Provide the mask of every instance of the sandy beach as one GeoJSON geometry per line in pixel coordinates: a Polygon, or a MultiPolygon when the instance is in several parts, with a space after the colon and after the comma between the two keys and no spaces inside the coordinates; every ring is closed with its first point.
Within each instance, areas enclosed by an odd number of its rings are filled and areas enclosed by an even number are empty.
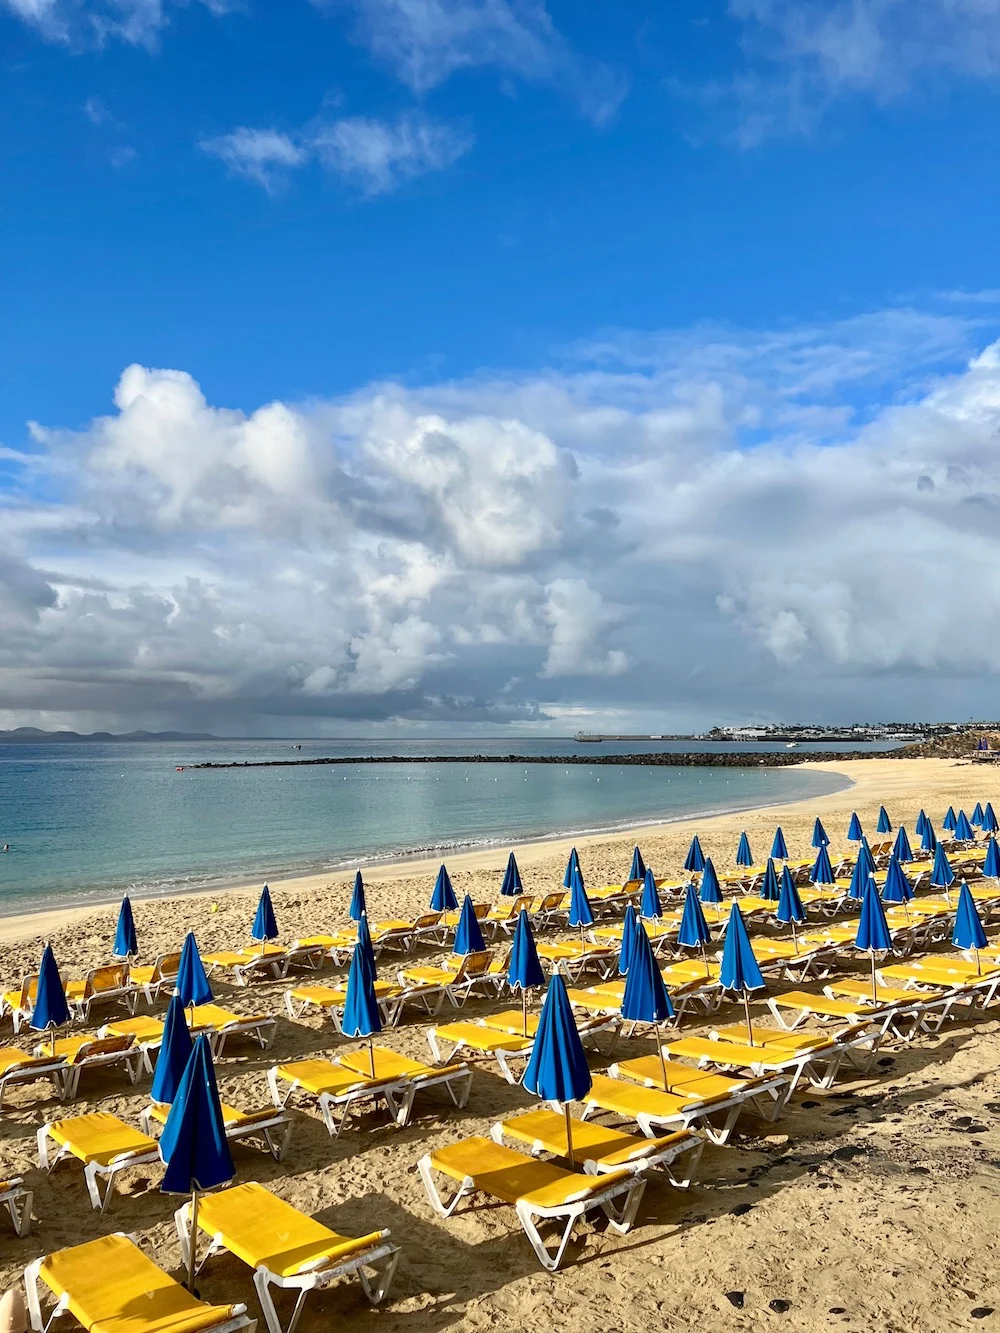
{"type": "MultiPolygon", "coordinates": [[[[477,1208],[445,1221],[433,1215],[414,1167],[423,1151],[478,1132],[533,1102],[486,1067],[476,1071],[469,1105],[460,1113],[434,1092],[426,1094],[410,1127],[398,1131],[379,1115],[331,1140],[315,1112],[297,1113],[291,1149],[281,1165],[246,1145],[233,1150],[239,1181],[256,1179],[344,1234],[389,1227],[403,1252],[389,1304],[371,1311],[356,1283],[311,1298],[299,1327],[305,1333],[337,1326],[435,1333],[439,1330],[664,1329],[747,1330],[948,1330],[1000,1322],[1000,1201],[1000,1031],[996,1019],[979,1017],[886,1052],[874,1073],[824,1092],[801,1089],[776,1125],[745,1118],[731,1146],[706,1149],[698,1184],[686,1193],[654,1177],[628,1237],[586,1226],[558,1275],[541,1271],[509,1208],[477,1208]]],[[[921,806],[939,826],[944,809],[997,798],[994,770],[954,761],[871,759],[821,767],[851,779],[850,788],[828,796],[740,813],[576,840],[588,887],[623,880],[634,840],[658,875],[676,874],[695,830],[721,872],[731,867],[742,828],[761,860],[780,822],[793,857],[808,855],[813,818],[820,814],[836,848],[842,846],[852,809],[872,834],[879,803],[911,830],[921,806]]],[[[0,1119],[0,1177],[19,1173],[34,1190],[36,1223],[27,1239],[15,1240],[0,1218],[0,1289],[36,1255],[116,1230],[133,1232],[161,1265],[177,1273],[181,1261],[171,1218],[178,1201],[158,1192],[158,1167],[126,1173],[105,1215],[90,1210],[79,1164],[63,1165],[48,1179],[37,1168],[34,1131],[47,1120],[101,1107],[135,1125],[148,1095],[148,1078],[130,1089],[120,1073],[90,1075],[78,1101],[65,1106],[35,1088],[15,1090],[0,1119]]],[[[267,1104],[264,1070],[278,1061],[334,1051],[346,1042],[320,1017],[288,1021],[281,1002],[282,982],[240,991],[220,982],[218,1001],[242,1013],[274,1013],[280,1026],[270,1053],[236,1042],[218,1066],[222,1099],[244,1108],[267,1104]]],[[[75,976],[108,959],[116,911],[109,907],[0,919],[5,990],[36,966],[42,940],[51,940],[61,966],[75,976]]],[[[228,892],[137,903],[136,920],[144,962],[180,943],[184,930],[195,929],[203,953],[247,943],[259,884],[228,892]]],[[[283,941],[344,923],[351,879],[316,876],[270,882],[283,941]]],[[[411,915],[425,908],[438,862],[409,862],[366,871],[369,914],[375,919],[411,915]]],[[[447,858],[455,891],[495,901],[507,854],[491,850],[447,858]]],[[[570,843],[531,843],[516,850],[526,891],[538,893],[559,886],[570,843]]],[[[243,1301],[258,1314],[249,1269],[222,1255],[201,1276],[201,1293],[212,1300],[243,1301]]],[[[427,1060],[423,1026],[412,1020],[385,1034],[384,1045],[427,1060]]],[[[628,1055],[652,1052],[650,1040],[629,1040],[628,1055]]],[[[463,1019],[501,1006],[472,1001],[463,1019]]],[[[738,1017],[737,1009],[722,1009],[719,1022],[738,1017]]],[[[14,1045],[7,1019],[0,1042],[14,1045]]],[[[593,1070],[608,1062],[593,1053],[593,1070]]]]}

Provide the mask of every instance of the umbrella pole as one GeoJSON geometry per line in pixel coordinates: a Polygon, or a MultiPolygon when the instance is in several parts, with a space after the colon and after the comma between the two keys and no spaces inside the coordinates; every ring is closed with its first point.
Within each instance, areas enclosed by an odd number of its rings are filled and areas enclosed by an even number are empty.
{"type": "Polygon", "coordinates": [[[55,1028],[51,1026],[50,1031],[50,1053],[53,1058],[55,1055],[56,1039],[55,1028]]]}
{"type": "Polygon", "coordinates": [[[371,1078],[375,1079],[375,1066],[374,1053],[373,1040],[370,1035],[368,1041],[369,1047],[371,1078]]]}
{"type": "Polygon", "coordinates": [[[743,994],[748,1037],[748,1042],[752,1047],[754,1044],[752,1026],[750,1014],[749,997],[749,991],[744,990],[743,994]]]}
{"type": "Polygon", "coordinates": [[[570,1105],[567,1101],[564,1105],[564,1111],[567,1140],[567,1156],[570,1166],[574,1167],[574,1162],[572,1136],[572,1122],[570,1109],[570,1105]]]}
{"type": "Polygon", "coordinates": [[[701,948],[706,971],[706,978],[711,974],[707,957],[707,952],[704,939],[701,942],[701,948]]]}
{"type": "Polygon", "coordinates": [[[874,949],[870,953],[871,963],[872,998],[873,1003],[877,1003],[876,963],[874,949]]]}
{"type": "Polygon", "coordinates": [[[977,970],[977,975],[981,975],[981,971],[980,956],[978,948],[975,951],[977,970]]]}
{"type": "Polygon", "coordinates": [[[790,922],[793,938],[793,945],[795,953],[798,954],[797,935],[795,922],[793,918],[790,922]]]}
{"type": "Polygon", "coordinates": [[[522,1034],[525,1039],[527,1036],[527,1007],[526,990],[522,985],[522,1034]]]}
{"type": "Polygon", "coordinates": [[[192,1193],[191,1212],[191,1220],[189,1238],[188,1274],[187,1288],[192,1295],[197,1296],[194,1284],[197,1265],[196,1261],[198,1226],[198,1214],[199,1192],[196,1188],[192,1193]]]}
{"type": "Polygon", "coordinates": [[[660,1059],[663,1082],[663,1087],[665,1092],[669,1092],[668,1083],[668,1079],[662,1039],[662,1034],[658,1026],[656,1028],[656,1037],[660,1059]]]}

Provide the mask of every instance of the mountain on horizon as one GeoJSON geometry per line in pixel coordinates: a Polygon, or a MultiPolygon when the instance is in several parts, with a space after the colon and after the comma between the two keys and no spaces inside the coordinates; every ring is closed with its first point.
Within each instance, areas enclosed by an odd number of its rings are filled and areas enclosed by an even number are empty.
{"type": "Polygon", "coordinates": [[[176,731],[152,732],[141,730],[123,734],[100,732],[84,734],[69,730],[47,731],[32,727],[21,727],[11,730],[0,730],[0,743],[87,742],[103,743],[116,742],[135,742],[212,741],[220,739],[209,733],[191,733],[176,731]]]}

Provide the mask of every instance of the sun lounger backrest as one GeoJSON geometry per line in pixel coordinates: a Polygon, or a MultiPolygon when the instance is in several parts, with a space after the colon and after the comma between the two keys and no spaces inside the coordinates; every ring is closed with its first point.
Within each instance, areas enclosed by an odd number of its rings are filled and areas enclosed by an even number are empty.
{"type": "Polygon", "coordinates": [[[154,966],[154,979],[162,979],[176,976],[179,970],[181,956],[180,952],[172,952],[158,957],[154,966]]]}
{"type": "Polygon", "coordinates": [[[102,992],[121,990],[125,988],[127,983],[127,965],[119,964],[92,969],[87,975],[86,979],[85,996],[89,998],[102,992]]]}
{"type": "Polygon", "coordinates": [[[492,951],[485,950],[466,955],[462,971],[464,979],[480,976],[488,971],[493,955],[492,951]]]}
{"type": "Polygon", "coordinates": [[[428,912],[417,917],[413,923],[414,929],[426,929],[434,926],[440,923],[442,914],[439,912],[428,912]]]}

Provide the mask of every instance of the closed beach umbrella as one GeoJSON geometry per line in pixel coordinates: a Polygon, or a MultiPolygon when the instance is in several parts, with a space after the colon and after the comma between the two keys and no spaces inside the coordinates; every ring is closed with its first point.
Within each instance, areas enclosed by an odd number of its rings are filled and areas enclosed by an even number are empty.
{"type": "Polygon", "coordinates": [[[212,1002],[213,994],[198,949],[196,940],[193,932],[188,932],[184,941],[174,990],[180,996],[182,1003],[193,1011],[194,1007],[212,1002]]]}
{"type": "Polygon", "coordinates": [[[739,906],[733,902],[726,934],[720,973],[720,984],[723,989],[741,993],[744,1001],[749,1044],[753,1045],[753,1036],[749,1005],[749,996],[751,991],[764,988],[765,984],[755,957],[739,906]]]}
{"type": "Polygon", "coordinates": [[[368,1038],[370,1060],[371,1078],[375,1078],[375,1064],[372,1037],[383,1029],[373,979],[368,972],[360,944],[356,944],[353,952],[346,993],[341,1028],[344,1036],[350,1038],[368,1038]]]}
{"type": "Polygon", "coordinates": [[[549,984],[530,1057],[522,1081],[523,1088],[543,1101],[561,1104],[565,1113],[568,1161],[574,1165],[570,1103],[583,1097],[591,1089],[591,1075],[576,1026],[563,977],[554,972],[549,984]]]}
{"type": "Polygon", "coordinates": [[[775,913],[776,920],[782,923],[792,925],[793,944],[797,954],[797,936],[795,926],[806,922],[806,913],[792,875],[787,866],[783,870],[778,903],[775,913]]]}
{"type": "Polygon", "coordinates": [[[564,875],[563,886],[564,889],[570,889],[572,885],[573,870],[580,871],[580,864],[577,850],[574,846],[571,850],[564,875]]]}
{"type": "Polygon", "coordinates": [[[208,1037],[200,1036],[195,1043],[159,1140],[159,1153],[166,1166],[160,1189],[166,1193],[190,1194],[192,1202],[190,1222],[187,1287],[195,1295],[194,1282],[197,1266],[198,1220],[198,1195],[232,1181],[235,1173],[226,1134],[208,1037]]]}
{"type": "Polygon", "coordinates": [[[363,915],[357,924],[357,930],[356,945],[361,948],[363,962],[373,985],[377,977],[376,958],[367,915],[363,915]]]}
{"type": "Polygon", "coordinates": [[[978,800],[970,817],[970,823],[975,827],[982,828],[984,809],[978,800]]]}
{"type": "Polygon", "coordinates": [[[986,854],[983,865],[982,871],[983,877],[1000,878],[1000,847],[992,835],[988,840],[986,854]]]}
{"type": "Polygon", "coordinates": [[[874,874],[876,870],[875,861],[866,837],[863,835],[860,841],[857,856],[857,860],[862,863],[869,874],[874,874]]]}
{"type": "Polygon", "coordinates": [[[886,834],[892,832],[892,825],[884,805],[880,806],[876,828],[876,832],[880,834],[886,834]]]}
{"type": "Polygon", "coordinates": [[[953,807],[949,806],[942,821],[942,825],[943,829],[950,832],[954,832],[956,826],[957,820],[953,807]]]}
{"type": "Polygon", "coordinates": [[[928,817],[925,821],[921,836],[921,850],[928,852],[932,852],[936,851],[938,845],[936,836],[931,822],[928,817]]]}
{"type": "Polygon", "coordinates": [[[990,834],[1000,831],[1000,826],[992,806],[992,803],[988,801],[984,808],[981,826],[983,831],[990,834]]]}
{"type": "Polygon", "coordinates": [[[585,889],[581,871],[578,865],[573,874],[570,889],[570,901],[568,919],[569,926],[580,928],[582,938],[584,929],[594,924],[593,913],[585,889]]]}
{"type": "Polygon", "coordinates": [[[860,841],[863,836],[863,830],[857,813],[853,811],[848,830],[847,837],[848,841],[860,841]]]}
{"type": "Polygon", "coordinates": [[[876,953],[885,953],[891,949],[891,937],[883,905],[878,893],[874,878],[870,876],[866,886],[854,947],[869,953],[871,961],[872,995],[873,1002],[877,1002],[876,968],[875,957],[876,953]]]}
{"type": "Polygon", "coordinates": [[[439,869],[430,901],[430,910],[440,912],[448,912],[457,910],[458,903],[445,865],[443,863],[439,869]]]}
{"type": "Polygon", "coordinates": [[[116,931],[113,949],[113,957],[122,960],[138,956],[139,951],[132,909],[129,897],[126,894],[122,901],[117,921],[116,931]]]}
{"type": "Polygon", "coordinates": [[[893,856],[901,863],[910,863],[913,859],[912,852],[904,824],[899,824],[893,847],[893,856]]]}
{"type": "Polygon", "coordinates": [[[662,909],[653,872],[647,867],[643,877],[643,890],[640,902],[640,916],[645,919],[658,919],[662,917],[662,909]]]}
{"type": "Polygon", "coordinates": [[[829,838],[818,816],[815,820],[811,844],[816,849],[829,845],[829,838]]]}
{"type": "Polygon", "coordinates": [[[963,808],[959,813],[954,831],[954,836],[956,840],[964,842],[970,842],[975,840],[975,833],[963,808]]]}
{"type": "Polygon", "coordinates": [[[486,946],[471,897],[467,894],[464,899],[452,951],[458,955],[483,952],[486,946]]]}
{"type": "Polygon", "coordinates": [[[722,903],[723,897],[719,881],[711,858],[705,858],[703,873],[699,893],[702,902],[713,903],[722,903]]]}
{"type": "Polygon", "coordinates": [[[359,868],[356,873],[349,911],[349,918],[357,923],[367,912],[365,891],[361,872],[359,868]]]}
{"type": "Polygon", "coordinates": [[[821,844],[815,862],[810,873],[810,882],[814,884],[834,884],[835,878],[826,844],[821,844]]]}
{"type": "Polygon", "coordinates": [[[637,917],[633,906],[630,902],[626,907],[623,917],[622,936],[618,962],[618,971],[620,975],[627,976],[634,952],[636,935],[637,917]]]}
{"type": "MultiPolygon", "coordinates": [[[[634,954],[625,987],[621,1008],[622,1017],[627,1021],[648,1023],[658,1026],[676,1015],[654,957],[652,948],[644,927],[640,923],[637,928],[634,954]]],[[[661,1065],[664,1092],[669,1089],[661,1034],[657,1030],[656,1039],[661,1065]]]]}
{"type": "Polygon", "coordinates": [[[754,861],[747,834],[744,830],[741,834],[736,855],[736,864],[745,867],[753,866],[754,861]]]}
{"type": "Polygon", "coordinates": [[[914,895],[912,887],[897,858],[893,856],[890,860],[882,893],[883,902],[906,904],[914,895]]]}
{"type": "Polygon", "coordinates": [[[847,897],[857,901],[862,901],[869,876],[871,872],[859,855],[854,865],[847,897]]]}
{"type": "Polygon", "coordinates": [[[545,976],[539,960],[528,913],[523,910],[519,914],[514,934],[508,967],[507,981],[511,990],[520,989],[522,997],[523,1036],[527,1037],[527,1022],[526,1018],[527,990],[545,985],[545,976]]]}
{"type": "Polygon", "coordinates": [[[936,848],[930,883],[932,887],[943,889],[946,894],[950,886],[955,881],[955,876],[943,847],[940,843],[936,848]]]}
{"type": "Polygon", "coordinates": [[[777,902],[780,896],[780,886],[773,858],[769,857],[767,863],[764,877],[759,896],[766,901],[777,902]]]}
{"type": "Polygon", "coordinates": [[[55,1053],[55,1029],[69,1023],[71,1018],[62,981],[51,945],[47,944],[44,949],[39,969],[35,1002],[28,1025],[35,1031],[51,1030],[51,1053],[55,1053]]]}
{"type": "Polygon", "coordinates": [[[645,878],[646,868],[639,846],[635,845],[633,852],[632,859],[628,878],[628,882],[640,882],[645,878]]]}
{"type": "Polygon", "coordinates": [[[500,891],[502,896],[515,897],[521,895],[523,888],[518,866],[513,852],[510,851],[500,891]]]}
{"type": "Polygon", "coordinates": [[[918,815],[915,825],[915,832],[918,837],[923,835],[925,827],[928,823],[928,819],[922,807],[918,815]]]}
{"type": "Polygon", "coordinates": [[[683,867],[686,870],[692,873],[701,873],[705,867],[705,859],[698,836],[696,834],[692,839],[683,867]]]}
{"type": "Polygon", "coordinates": [[[265,883],[261,893],[251,931],[251,937],[253,941],[260,943],[277,938],[279,933],[268,886],[265,883]]]}
{"type": "Polygon", "coordinates": [[[775,860],[779,859],[784,860],[788,859],[788,851],[786,841],[782,830],[779,825],[776,829],[772,843],[770,857],[775,860]]]}
{"type": "Polygon", "coordinates": [[[975,950],[977,974],[981,974],[979,950],[986,947],[988,941],[975,902],[967,884],[963,883],[960,890],[952,941],[955,946],[961,950],[975,950]]]}
{"type": "Polygon", "coordinates": [[[707,958],[706,945],[711,939],[710,930],[704,915],[698,895],[693,885],[689,885],[686,890],[685,901],[677,937],[678,945],[687,948],[701,948],[706,967],[706,976],[709,971],[707,958]]]}
{"type": "Polygon", "coordinates": [[[151,1100],[163,1104],[172,1104],[175,1099],[193,1049],[193,1043],[185,1017],[184,1006],[180,996],[175,993],[171,998],[165,1016],[161,1043],[157,1055],[151,1090],[151,1100]]]}

